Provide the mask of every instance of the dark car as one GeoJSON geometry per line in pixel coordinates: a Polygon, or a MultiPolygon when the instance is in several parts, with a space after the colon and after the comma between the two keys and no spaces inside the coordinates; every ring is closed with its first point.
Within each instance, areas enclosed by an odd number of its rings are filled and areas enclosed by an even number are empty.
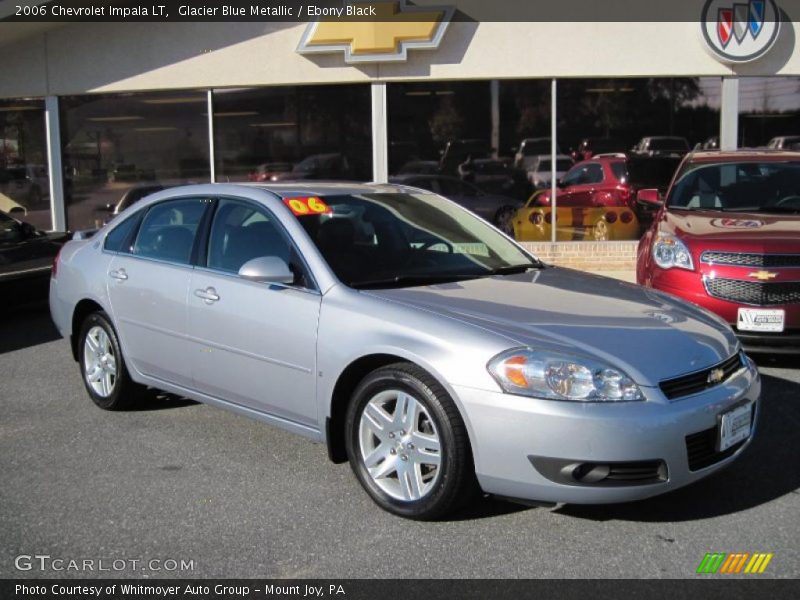
{"type": "Polygon", "coordinates": [[[513,237],[513,218],[517,211],[524,203],[514,198],[502,195],[492,194],[484,192],[476,186],[457,178],[439,175],[404,175],[389,178],[390,183],[421,188],[442,195],[469,210],[493,224],[505,233],[513,237]]]}
{"type": "Polygon", "coordinates": [[[167,187],[161,184],[146,184],[134,186],[127,190],[115,204],[108,204],[101,209],[108,214],[103,220],[106,223],[132,205],[148,195],[161,191],[167,187]]]}
{"type": "Polygon", "coordinates": [[[62,232],[48,233],[37,230],[33,225],[16,219],[0,210],[0,292],[5,307],[19,306],[30,303],[46,301],[48,295],[50,274],[54,258],[69,236],[62,232]]]}
{"type": "Polygon", "coordinates": [[[612,138],[591,138],[584,138],[579,144],[576,150],[572,152],[572,157],[576,162],[590,159],[599,154],[608,154],[625,153],[628,146],[619,140],[612,138]]]}
{"type": "Polygon", "coordinates": [[[447,175],[453,175],[457,174],[459,165],[460,165],[469,159],[488,158],[491,153],[491,149],[489,144],[486,140],[478,139],[457,139],[448,141],[442,153],[440,163],[440,168],[441,172],[447,175]]]}
{"type": "Polygon", "coordinates": [[[675,136],[649,136],[643,138],[636,144],[632,150],[634,154],[651,156],[662,155],[673,155],[681,157],[685,156],[689,152],[690,148],[687,138],[675,136]]]}

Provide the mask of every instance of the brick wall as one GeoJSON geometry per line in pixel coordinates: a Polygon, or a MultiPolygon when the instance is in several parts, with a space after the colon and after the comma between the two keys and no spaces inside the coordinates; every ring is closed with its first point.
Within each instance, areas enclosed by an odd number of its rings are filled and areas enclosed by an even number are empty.
{"type": "Polygon", "coordinates": [[[636,255],[638,241],[615,241],[610,242],[520,242],[522,246],[546,263],[587,271],[628,271],[632,273],[635,269],[636,255]]]}

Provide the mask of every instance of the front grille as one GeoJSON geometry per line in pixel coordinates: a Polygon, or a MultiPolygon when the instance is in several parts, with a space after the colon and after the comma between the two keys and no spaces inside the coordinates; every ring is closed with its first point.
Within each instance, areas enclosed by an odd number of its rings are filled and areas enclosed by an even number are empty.
{"type": "Polygon", "coordinates": [[[729,379],[734,373],[743,368],[745,364],[744,360],[740,354],[736,354],[723,362],[710,368],[679,377],[660,382],[659,387],[668,399],[673,399],[691,395],[715,386],[729,379]],[[716,369],[722,369],[723,373],[722,378],[714,382],[709,381],[709,374],[716,369]]]}
{"type": "MultiPolygon", "coordinates": [[[[717,443],[718,427],[714,427],[689,435],[685,437],[687,453],[688,463],[690,471],[696,471],[705,468],[723,460],[731,456],[748,441],[746,439],[721,452],[717,451],[717,443]]],[[[755,423],[755,404],[753,404],[751,415],[751,430],[755,423]]]]}
{"type": "Polygon", "coordinates": [[[800,282],[762,282],[714,278],[705,279],[706,290],[710,296],[729,301],[751,305],[764,306],[800,303],[800,282]]]}
{"type": "Polygon", "coordinates": [[[710,251],[705,251],[701,256],[701,262],[709,264],[757,267],[800,267],[800,254],[773,254],[741,253],[710,251]]]}

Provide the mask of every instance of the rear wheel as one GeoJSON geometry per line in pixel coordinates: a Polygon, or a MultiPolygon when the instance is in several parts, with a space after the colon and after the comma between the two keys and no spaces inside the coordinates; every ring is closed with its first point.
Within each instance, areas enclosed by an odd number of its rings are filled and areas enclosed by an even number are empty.
{"type": "Polygon", "coordinates": [[[477,488],[466,429],[456,407],[447,393],[427,372],[412,364],[398,363],[377,370],[365,378],[357,388],[348,411],[346,426],[347,451],[351,466],[360,483],[377,504],[388,511],[401,516],[424,520],[435,519],[453,511],[472,497],[477,488]]]}
{"type": "Polygon", "coordinates": [[[79,362],[85,387],[95,404],[106,410],[122,410],[132,407],[139,398],[144,388],[131,380],[125,365],[116,333],[106,313],[101,311],[90,314],[83,322],[79,336],[79,362]]]}

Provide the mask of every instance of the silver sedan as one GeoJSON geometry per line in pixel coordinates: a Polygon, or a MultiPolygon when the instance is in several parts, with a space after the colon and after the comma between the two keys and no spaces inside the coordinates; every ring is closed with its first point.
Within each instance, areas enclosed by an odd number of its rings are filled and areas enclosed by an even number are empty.
{"type": "Polygon", "coordinates": [[[455,510],[479,492],[530,502],[605,503],[639,499],[670,491],[704,477],[732,462],[750,442],[759,411],[760,377],[727,325],[708,311],[656,291],[543,264],[495,228],[445,198],[401,185],[284,184],[267,186],[205,185],[166,189],[134,205],[97,232],[79,232],[55,260],[50,293],[51,312],[61,334],[68,339],[90,398],[104,410],[129,408],[148,386],[232,410],[326,444],[332,461],[348,462],[367,493],[384,509],[409,518],[433,519],[455,510]]]}

